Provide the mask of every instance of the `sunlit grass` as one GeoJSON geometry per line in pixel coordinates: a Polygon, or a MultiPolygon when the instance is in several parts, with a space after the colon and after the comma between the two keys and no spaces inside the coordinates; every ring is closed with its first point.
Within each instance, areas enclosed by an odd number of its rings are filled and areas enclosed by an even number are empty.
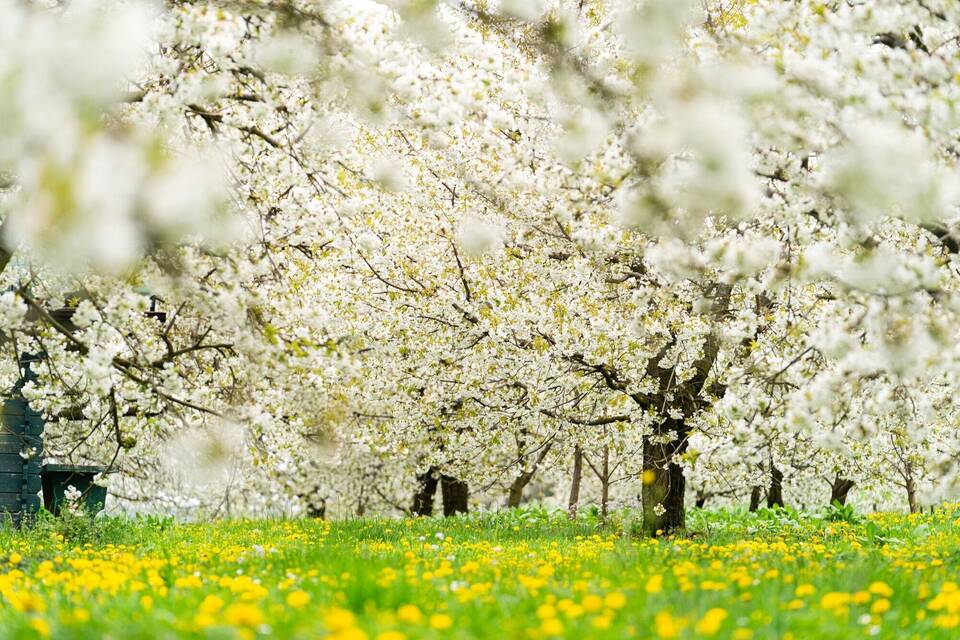
{"type": "Polygon", "coordinates": [[[237,521],[206,524],[177,524],[160,519],[55,522],[47,519],[30,531],[0,531],[0,637],[245,638],[268,637],[400,640],[404,638],[520,638],[725,637],[740,638],[956,637],[960,624],[960,593],[955,582],[960,556],[957,514],[951,510],[925,515],[882,514],[836,521],[787,511],[758,513],[693,512],[688,534],[654,541],[635,536],[630,514],[618,514],[605,526],[588,516],[575,522],[541,511],[520,511],[452,519],[325,521],[237,521]]]}

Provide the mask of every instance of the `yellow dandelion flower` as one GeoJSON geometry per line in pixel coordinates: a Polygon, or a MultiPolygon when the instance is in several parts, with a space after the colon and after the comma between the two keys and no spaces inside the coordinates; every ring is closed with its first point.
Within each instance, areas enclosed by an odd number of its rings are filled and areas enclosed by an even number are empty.
{"type": "Polygon", "coordinates": [[[596,595],[591,594],[584,597],[582,601],[582,606],[585,611],[592,613],[599,611],[603,606],[603,599],[596,595]]]}
{"type": "Polygon", "coordinates": [[[398,608],[397,613],[397,618],[402,622],[410,624],[418,624],[422,621],[423,616],[420,610],[416,605],[408,604],[398,608]]]}
{"type": "Polygon", "coordinates": [[[258,626],[264,623],[264,615],[257,606],[247,603],[240,602],[229,605],[225,610],[223,617],[226,623],[233,626],[244,627],[253,627],[258,626]]]}
{"type": "Polygon", "coordinates": [[[827,592],[821,599],[820,606],[826,609],[832,609],[847,606],[851,600],[851,594],[844,592],[827,592]]]}
{"type": "Polygon", "coordinates": [[[45,620],[41,618],[33,618],[30,623],[31,628],[38,634],[43,637],[50,637],[51,631],[49,623],[45,620]]]}
{"type": "Polygon", "coordinates": [[[286,602],[290,607],[297,608],[301,608],[308,604],[311,598],[309,594],[302,590],[297,590],[288,594],[286,598],[286,602]]]}
{"type": "Polygon", "coordinates": [[[551,618],[556,616],[556,608],[549,604],[543,604],[538,607],[536,611],[537,617],[542,619],[551,618]]]}
{"type": "Polygon", "coordinates": [[[215,614],[221,610],[225,603],[223,599],[215,595],[212,594],[205,597],[198,608],[199,612],[206,614],[215,614]]]}
{"type": "Polygon", "coordinates": [[[621,592],[611,592],[604,597],[604,604],[611,609],[618,609],[623,607],[626,603],[626,596],[621,592]]]}
{"type": "Polygon", "coordinates": [[[562,634],[564,628],[562,623],[556,618],[547,618],[541,624],[541,630],[545,635],[554,636],[562,634]]]}
{"type": "Polygon", "coordinates": [[[720,608],[711,608],[705,613],[703,617],[696,625],[696,631],[702,635],[713,635],[717,633],[728,616],[727,610],[720,608]]]}
{"type": "Polygon", "coordinates": [[[650,594],[660,593],[663,588],[663,576],[660,574],[656,574],[649,577],[645,585],[645,591],[650,594]]]}
{"type": "Polygon", "coordinates": [[[351,611],[336,607],[329,610],[324,617],[324,624],[328,630],[334,633],[340,631],[353,627],[356,621],[355,615],[351,611]]]}
{"type": "Polygon", "coordinates": [[[595,628],[600,629],[609,629],[612,623],[612,618],[608,615],[601,615],[596,617],[591,621],[591,625],[595,628]]]}
{"type": "Polygon", "coordinates": [[[884,598],[880,598],[873,603],[870,609],[871,613],[876,614],[881,614],[886,612],[890,610],[891,606],[890,600],[884,598]]]}
{"type": "Polygon", "coordinates": [[[453,620],[448,614],[435,614],[430,617],[429,623],[431,627],[438,630],[442,630],[449,629],[453,624],[453,620]]]}
{"type": "Polygon", "coordinates": [[[658,637],[668,639],[677,637],[681,629],[681,625],[677,619],[673,617],[668,611],[663,611],[656,614],[654,622],[656,632],[658,637]]]}

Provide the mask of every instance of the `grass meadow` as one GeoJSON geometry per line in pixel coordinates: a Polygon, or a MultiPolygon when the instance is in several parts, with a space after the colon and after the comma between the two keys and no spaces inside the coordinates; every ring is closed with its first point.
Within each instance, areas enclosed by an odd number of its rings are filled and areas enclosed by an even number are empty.
{"type": "Polygon", "coordinates": [[[960,636],[960,511],[941,510],[931,514],[876,514],[859,517],[847,508],[816,515],[783,510],[754,513],[693,511],[685,535],[653,540],[636,535],[630,513],[618,514],[603,525],[590,513],[571,523],[564,515],[531,509],[444,519],[326,521],[312,520],[230,521],[211,523],[178,523],[162,518],[41,520],[29,530],[0,530],[0,638],[243,638],[328,638],[332,640],[398,640],[418,638],[710,638],[954,638],[960,636]]]}

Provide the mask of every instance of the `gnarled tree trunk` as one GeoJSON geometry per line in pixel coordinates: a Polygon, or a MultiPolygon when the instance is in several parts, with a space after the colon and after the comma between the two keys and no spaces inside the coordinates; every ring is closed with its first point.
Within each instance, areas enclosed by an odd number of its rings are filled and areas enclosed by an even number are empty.
{"type": "Polygon", "coordinates": [[[519,507],[522,502],[523,494],[524,489],[532,479],[534,473],[527,471],[517,476],[511,484],[508,494],[506,507],[511,508],[519,507]]]}
{"type": "Polygon", "coordinates": [[[916,494],[916,488],[912,473],[906,474],[905,487],[907,495],[908,507],[910,513],[919,513],[919,507],[916,494]]]}
{"type": "Polygon", "coordinates": [[[783,475],[781,471],[771,462],[771,481],[767,496],[767,504],[768,508],[780,507],[784,507],[782,487],[783,475]]]}
{"type": "Polygon", "coordinates": [[[668,534],[685,526],[684,498],[685,494],[685,479],[682,467],[674,462],[675,457],[682,454],[687,448],[686,428],[682,421],[668,419],[660,433],[673,429],[677,434],[677,438],[669,443],[655,442],[651,436],[644,438],[643,447],[642,507],[643,515],[643,531],[649,535],[656,536],[668,534]]]}
{"type": "Polygon", "coordinates": [[[508,492],[507,503],[507,508],[514,508],[520,506],[523,496],[523,492],[525,488],[532,480],[540,463],[544,460],[552,447],[553,443],[549,442],[543,447],[531,466],[529,470],[522,471],[512,482],[508,492]]]}
{"type": "Polygon", "coordinates": [[[601,521],[606,522],[608,517],[609,507],[610,470],[609,463],[609,444],[605,444],[603,451],[602,474],[600,479],[601,483],[601,521]]]}
{"type": "MultiPolygon", "coordinates": [[[[683,468],[676,462],[688,447],[689,426],[685,422],[707,406],[709,400],[702,395],[719,352],[721,335],[717,329],[708,335],[703,346],[703,356],[693,363],[694,374],[689,380],[678,384],[675,370],[659,368],[660,354],[649,361],[646,373],[659,380],[659,393],[652,397],[635,398],[641,406],[656,408],[663,420],[654,428],[654,433],[644,439],[643,482],[642,496],[643,508],[643,529],[649,536],[668,534],[685,526],[685,480],[683,468]],[[671,431],[675,436],[669,443],[660,442],[671,431]],[[678,413],[683,417],[673,418],[678,413]]],[[[711,321],[717,323],[728,314],[732,285],[715,282],[707,293],[712,297],[711,321]]],[[[722,394],[723,390],[718,388],[717,393],[722,394]]]]}
{"type": "Polygon", "coordinates": [[[413,503],[411,509],[411,514],[415,516],[431,516],[433,513],[434,500],[438,486],[438,480],[436,468],[432,467],[425,472],[417,476],[417,487],[413,497],[413,503]]]}
{"type": "Polygon", "coordinates": [[[838,473],[831,485],[831,489],[830,504],[834,504],[845,505],[848,497],[849,491],[853,488],[855,483],[851,480],[845,478],[838,473]]]}
{"type": "Polygon", "coordinates": [[[468,513],[469,491],[468,484],[464,481],[460,480],[448,475],[441,475],[440,482],[444,516],[451,516],[458,513],[468,513]]]}
{"type": "Polygon", "coordinates": [[[579,503],[580,486],[582,478],[583,458],[582,448],[576,446],[574,452],[574,462],[568,504],[568,515],[570,519],[576,519],[579,503]]]}
{"type": "Polygon", "coordinates": [[[754,486],[751,491],[749,507],[749,512],[756,512],[759,508],[760,503],[762,495],[762,486],[754,486]]]}

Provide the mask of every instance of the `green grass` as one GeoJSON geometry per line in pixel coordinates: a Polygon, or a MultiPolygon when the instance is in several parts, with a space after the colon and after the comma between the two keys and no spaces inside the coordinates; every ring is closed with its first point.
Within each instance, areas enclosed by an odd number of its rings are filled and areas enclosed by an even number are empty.
{"type": "Polygon", "coordinates": [[[655,541],[636,536],[633,515],[620,512],[605,526],[589,515],[574,522],[538,509],[446,519],[324,521],[238,521],[184,525],[160,518],[56,521],[48,517],[24,531],[0,529],[0,637],[123,638],[314,638],[399,640],[403,638],[621,638],[625,637],[810,638],[955,638],[960,634],[960,593],[955,582],[960,561],[960,514],[948,509],[926,515],[879,514],[866,517],[836,509],[818,516],[787,511],[690,513],[687,534],[655,541]]]}

